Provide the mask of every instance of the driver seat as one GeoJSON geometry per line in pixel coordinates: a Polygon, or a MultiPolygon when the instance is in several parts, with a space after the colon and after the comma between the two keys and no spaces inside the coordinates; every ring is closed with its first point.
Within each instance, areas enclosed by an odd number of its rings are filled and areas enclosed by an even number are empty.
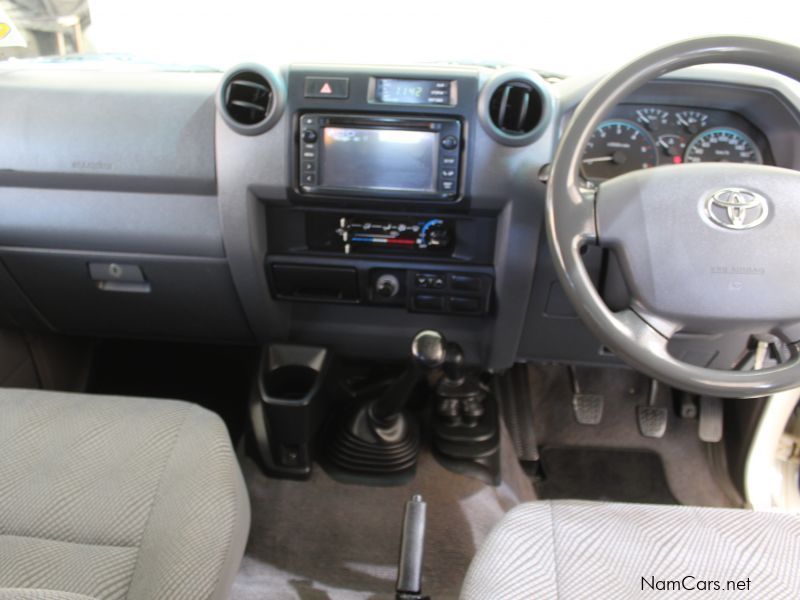
{"type": "Polygon", "coordinates": [[[729,509],[574,501],[539,501],[521,505],[509,512],[494,529],[473,560],[461,592],[461,600],[612,598],[664,597],[664,593],[689,597],[718,597],[800,598],[800,516],[729,509]]]}

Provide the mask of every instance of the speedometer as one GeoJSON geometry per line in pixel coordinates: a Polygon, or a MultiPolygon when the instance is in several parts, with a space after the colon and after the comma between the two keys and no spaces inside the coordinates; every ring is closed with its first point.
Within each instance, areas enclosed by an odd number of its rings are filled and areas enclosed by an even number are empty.
{"type": "Polygon", "coordinates": [[[763,160],[760,151],[752,139],[738,129],[723,127],[709,130],[697,136],[689,145],[686,150],[685,157],[685,162],[729,162],[762,164],[763,160]]]}
{"type": "Polygon", "coordinates": [[[638,124],[622,119],[613,119],[601,123],[588,142],[582,161],[582,170],[585,177],[591,179],[608,179],[631,171],[657,166],[658,156],[654,142],[648,133],[638,124]]]}

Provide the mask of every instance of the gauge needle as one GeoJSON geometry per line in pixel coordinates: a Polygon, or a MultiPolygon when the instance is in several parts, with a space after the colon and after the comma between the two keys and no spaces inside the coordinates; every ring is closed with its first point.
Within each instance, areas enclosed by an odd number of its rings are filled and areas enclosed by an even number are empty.
{"type": "Polygon", "coordinates": [[[585,164],[593,164],[599,162],[611,162],[615,160],[613,155],[608,156],[604,156],[588,158],[581,160],[585,164]]]}

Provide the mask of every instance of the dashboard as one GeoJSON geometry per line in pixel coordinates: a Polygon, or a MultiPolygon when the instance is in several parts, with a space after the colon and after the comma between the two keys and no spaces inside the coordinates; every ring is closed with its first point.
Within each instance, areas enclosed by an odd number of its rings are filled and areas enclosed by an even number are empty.
{"type": "MultiPolygon", "coordinates": [[[[618,362],[582,325],[558,284],[543,231],[547,170],[569,117],[597,80],[577,77],[548,82],[532,70],[467,66],[389,66],[297,64],[276,68],[246,63],[223,73],[107,72],[9,69],[0,72],[0,123],[9,143],[0,148],[0,326],[68,334],[256,344],[278,341],[324,345],[353,358],[402,359],[415,332],[434,327],[463,345],[468,362],[499,370],[526,359],[602,364],[618,362]]],[[[800,98],[795,87],[774,76],[708,67],[670,75],[644,86],[609,115],[588,143],[582,169],[590,184],[637,169],[710,160],[756,162],[800,170],[800,98]]],[[[583,258],[608,303],[625,305],[624,291],[609,255],[590,249],[583,258]]]]}

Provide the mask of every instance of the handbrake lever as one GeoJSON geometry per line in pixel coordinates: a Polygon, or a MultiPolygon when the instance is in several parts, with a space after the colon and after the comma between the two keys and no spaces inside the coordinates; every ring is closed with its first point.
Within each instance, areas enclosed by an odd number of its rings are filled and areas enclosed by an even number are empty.
{"type": "Polygon", "coordinates": [[[396,585],[396,600],[429,600],[429,597],[422,595],[422,575],[426,521],[426,504],[423,500],[421,495],[416,494],[405,505],[398,566],[398,573],[396,585]]]}

